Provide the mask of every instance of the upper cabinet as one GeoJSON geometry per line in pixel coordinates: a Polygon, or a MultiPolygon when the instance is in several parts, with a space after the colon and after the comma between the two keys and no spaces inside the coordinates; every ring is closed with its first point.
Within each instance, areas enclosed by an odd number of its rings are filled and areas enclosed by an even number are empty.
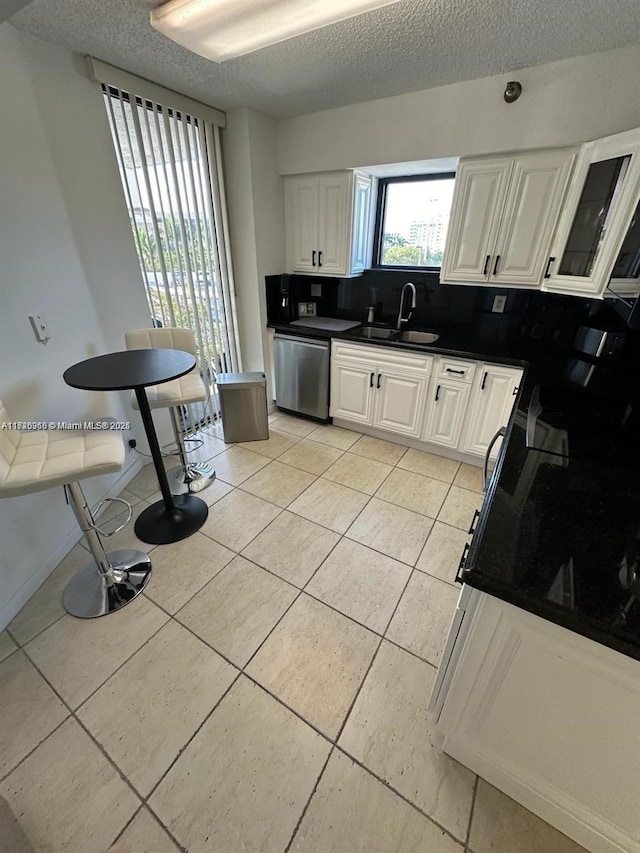
{"type": "Polygon", "coordinates": [[[576,153],[574,149],[552,149],[509,156],[462,160],[457,171],[451,218],[444,254],[441,276],[442,283],[475,283],[480,284],[539,287],[545,273],[551,242],[569,180],[576,153]]]}
{"type": "Polygon", "coordinates": [[[640,252],[640,237],[637,212],[640,189],[640,131],[634,130],[589,143],[582,148],[554,240],[550,250],[543,289],[555,292],[591,296],[601,296],[610,280],[612,289],[617,292],[638,292],[638,256],[640,252]]]}
{"type": "Polygon", "coordinates": [[[636,294],[640,291],[640,201],[634,210],[611,274],[611,279],[608,286],[610,290],[617,294],[631,293],[636,294]]]}
{"type": "Polygon", "coordinates": [[[368,264],[371,251],[372,227],[373,180],[371,176],[356,172],[337,172],[312,175],[288,176],[284,178],[286,240],[288,271],[319,276],[349,277],[360,275],[368,264]]]}

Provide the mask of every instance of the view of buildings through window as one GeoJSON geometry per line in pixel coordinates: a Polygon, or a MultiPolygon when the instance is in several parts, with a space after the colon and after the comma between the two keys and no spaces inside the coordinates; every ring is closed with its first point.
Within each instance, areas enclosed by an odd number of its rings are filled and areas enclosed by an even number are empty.
{"type": "Polygon", "coordinates": [[[205,121],[130,95],[114,88],[103,86],[104,97],[143,281],[154,326],[189,328],[194,334],[200,371],[209,395],[205,403],[191,404],[184,416],[192,427],[208,422],[220,411],[214,375],[234,368],[235,361],[233,307],[225,264],[226,252],[216,197],[215,166],[217,147],[215,132],[205,121]]]}
{"type": "Polygon", "coordinates": [[[421,179],[390,180],[386,186],[385,205],[383,215],[379,263],[386,266],[441,267],[453,195],[454,176],[421,179]]]}

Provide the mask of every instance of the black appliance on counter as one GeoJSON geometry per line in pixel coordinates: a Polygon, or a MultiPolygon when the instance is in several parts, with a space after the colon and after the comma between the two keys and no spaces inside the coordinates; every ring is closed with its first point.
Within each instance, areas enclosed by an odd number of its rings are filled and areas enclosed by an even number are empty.
{"type": "Polygon", "coordinates": [[[291,287],[291,276],[287,274],[265,276],[266,292],[267,322],[275,324],[287,323],[296,318],[295,302],[292,296],[291,287]]]}
{"type": "Polygon", "coordinates": [[[626,331],[601,328],[583,325],[578,328],[573,343],[573,349],[577,352],[597,360],[610,358],[616,355],[624,344],[626,337],[626,331]]]}

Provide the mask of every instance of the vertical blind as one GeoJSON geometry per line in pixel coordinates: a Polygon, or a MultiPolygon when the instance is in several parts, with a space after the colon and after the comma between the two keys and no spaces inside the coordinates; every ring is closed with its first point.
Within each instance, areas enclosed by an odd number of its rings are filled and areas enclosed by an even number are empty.
{"type": "MultiPolygon", "coordinates": [[[[199,365],[209,396],[206,406],[188,407],[186,429],[190,431],[216,418],[219,412],[215,381],[216,373],[241,370],[233,275],[229,247],[225,194],[221,165],[220,127],[217,123],[171,103],[170,92],[164,103],[147,96],[151,86],[155,95],[162,90],[141,80],[141,86],[130,85],[125,89],[115,83],[110,67],[93,61],[92,67],[102,89],[152,321],[156,325],[190,328],[195,336],[199,365]]],[[[221,115],[203,106],[200,112],[221,115]]]]}

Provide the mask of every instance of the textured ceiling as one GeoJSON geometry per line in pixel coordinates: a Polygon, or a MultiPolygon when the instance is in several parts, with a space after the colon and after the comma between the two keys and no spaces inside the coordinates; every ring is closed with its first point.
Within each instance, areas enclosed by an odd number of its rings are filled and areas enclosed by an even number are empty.
{"type": "Polygon", "coordinates": [[[171,42],[151,28],[148,17],[157,0],[33,0],[9,19],[18,29],[93,56],[217,107],[248,106],[277,117],[291,116],[495,74],[578,55],[602,51],[640,41],[640,2],[636,0],[406,0],[219,65],[208,61],[171,42]]]}

